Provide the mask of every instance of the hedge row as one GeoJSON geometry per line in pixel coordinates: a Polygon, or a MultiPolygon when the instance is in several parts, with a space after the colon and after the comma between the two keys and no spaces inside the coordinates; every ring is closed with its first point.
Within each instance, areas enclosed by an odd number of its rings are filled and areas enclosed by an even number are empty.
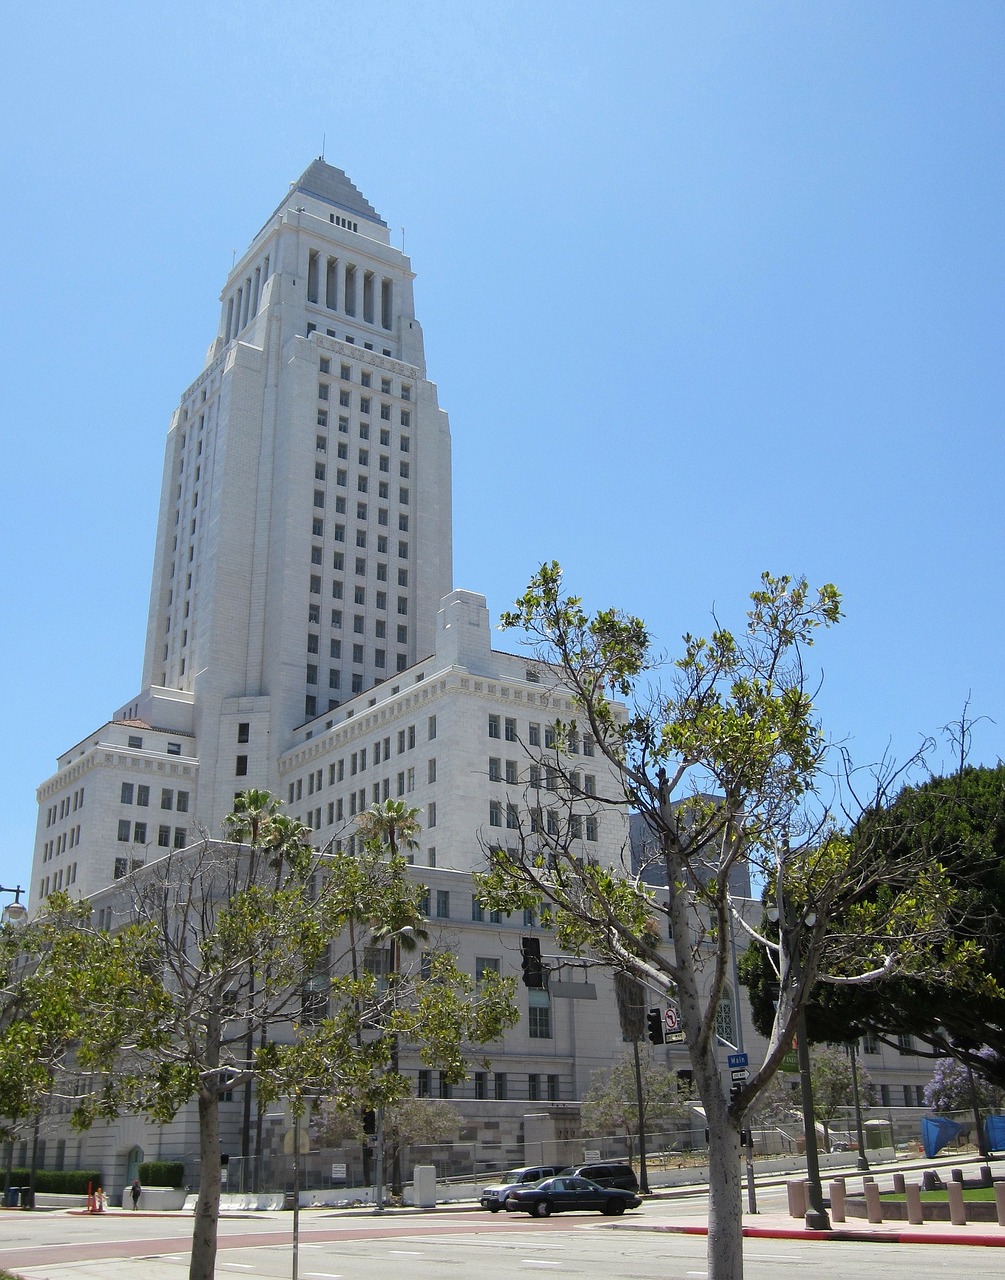
{"type": "MultiPolygon", "coordinates": [[[[36,1170],[35,1189],[37,1193],[66,1194],[87,1195],[89,1182],[94,1190],[103,1185],[101,1171],[87,1170],[36,1170]]],[[[28,1187],[30,1180],[30,1170],[26,1168],[13,1168],[11,1174],[11,1186],[28,1187]]]]}
{"type": "Polygon", "coordinates": [[[184,1163],[180,1161],[159,1160],[140,1163],[138,1176],[142,1186],[170,1187],[177,1189],[182,1187],[184,1183],[184,1163]]]}

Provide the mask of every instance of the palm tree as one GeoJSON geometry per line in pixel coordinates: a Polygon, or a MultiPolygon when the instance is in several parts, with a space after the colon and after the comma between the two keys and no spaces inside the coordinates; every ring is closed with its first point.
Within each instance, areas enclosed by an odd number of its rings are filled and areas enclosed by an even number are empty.
{"type": "MultiPolygon", "coordinates": [[[[421,829],[418,817],[420,810],[406,805],[403,801],[389,799],[375,804],[357,816],[357,826],[366,848],[374,853],[385,854],[393,861],[404,853],[418,848],[418,835],[421,829]]],[[[387,921],[373,935],[375,940],[390,941],[391,953],[389,984],[393,985],[400,966],[401,950],[413,951],[427,934],[420,928],[417,914],[413,921],[387,921]]],[[[400,1149],[396,1147],[392,1164],[391,1195],[400,1195],[402,1188],[400,1149]]],[[[392,1033],[390,1048],[390,1071],[396,1074],[399,1068],[398,1037],[392,1033]]],[[[379,1124],[383,1129],[381,1113],[379,1124]]]]}
{"type": "Polygon", "coordinates": [[[357,816],[357,826],[365,844],[387,850],[392,858],[402,853],[415,850],[419,847],[417,838],[421,828],[418,819],[419,809],[407,806],[403,801],[389,799],[375,804],[357,816]]]}

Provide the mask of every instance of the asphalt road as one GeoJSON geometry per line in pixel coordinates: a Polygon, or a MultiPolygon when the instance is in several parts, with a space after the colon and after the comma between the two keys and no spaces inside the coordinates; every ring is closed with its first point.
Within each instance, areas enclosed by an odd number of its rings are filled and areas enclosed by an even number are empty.
{"type": "MultiPolygon", "coordinates": [[[[674,1234],[645,1229],[674,1219],[684,1206],[650,1204],[615,1223],[598,1215],[570,1214],[546,1220],[475,1213],[445,1213],[420,1217],[304,1215],[299,1258],[299,1280],[442,1280],[447,1277],[499,1280],[545,1272],[594,1280],[701,1280],[706,1274],[704,1237],[674,1234]]],[[[186,1280],[192,1220],[126,1215],[94,1217],[12,1212],[0,1215],[0,1262],[30,1280],[186,1280]]],[[[825,1280],[882,1274],[884,1280],[918,1280],[919,1275],[947,1280],[971,1280],[975,1271],[997,1272],[1005,1261],[1003,1252],[972,1247],[808,1240],[748,1239],[744,1242],[745,1280],[825,1280]]],[[[287,1215],[223,1220],[216,1276],[269,1280],[292,1276],[291,1215],[287,1215]]]]}

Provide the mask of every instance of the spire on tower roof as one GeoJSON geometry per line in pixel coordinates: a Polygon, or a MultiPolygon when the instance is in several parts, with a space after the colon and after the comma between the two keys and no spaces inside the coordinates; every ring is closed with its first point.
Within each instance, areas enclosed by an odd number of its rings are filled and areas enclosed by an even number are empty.
{"type": "Polygon", "coordinates": [[[291,189],[321,199],[350,213],[377,223],[382,226],[387,225],[343,171],[330,165],[321,158],[316,158],[308,167],[297,181],[293,183],[291,189]]]}

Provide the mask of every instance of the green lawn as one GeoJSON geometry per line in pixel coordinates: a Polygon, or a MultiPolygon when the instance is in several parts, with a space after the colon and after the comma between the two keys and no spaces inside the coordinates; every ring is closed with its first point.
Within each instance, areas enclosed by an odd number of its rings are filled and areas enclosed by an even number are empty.
{"type": "MultiPolygon", "coordinates": [[[[994,1202],[995,1196],[993,1187],[981,1187],[977,1188],[965,1188],[963,1192],[963,1198],[965,1202],[994,1202]]],[[[943,1190],[934,1190],[932,1191],[922,1191],[920,1197],[922,1202],[939,1202],[946,1203],[948,1199],[947,1192],[943,1190]]],[[[906,1198],[903,1193],[891,1192],[885,1192],[881,1194],[881,1200],[904,1202],[906,1198]]]]}

